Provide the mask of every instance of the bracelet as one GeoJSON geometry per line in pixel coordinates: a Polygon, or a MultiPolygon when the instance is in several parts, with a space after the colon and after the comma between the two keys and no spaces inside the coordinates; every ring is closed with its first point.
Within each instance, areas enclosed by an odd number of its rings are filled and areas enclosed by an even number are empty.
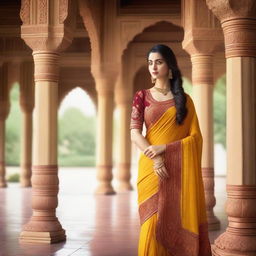
{"type": "Polygon", "coordinates": [[[154,165],[154,169],[158,169],[162,167],[163,165],[164,167],[164,162],[159,163],[155,164],[154,165]]]}

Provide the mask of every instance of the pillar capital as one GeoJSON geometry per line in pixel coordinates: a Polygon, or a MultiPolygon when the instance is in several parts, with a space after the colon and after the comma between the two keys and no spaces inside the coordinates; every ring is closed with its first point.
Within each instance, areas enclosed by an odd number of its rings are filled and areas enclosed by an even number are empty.
{"type": "Polygon", "coordinates": [[[72,12],[71,8],[74,8],[74,3],[69,0],[64,1],[62,0],[56,0],[56,4],[52,5],[50,0],[34,0],[36,1],[22,0],[21,5],[20,16],[23,23],[21,27],[21,37],[26,43],[33,51],[60,51],[64,49],[71,43],[73,35],[73,28],[75,19],[71,16],[74,11],[72,12]]]}
{"type": "Polygon", "coordinates": [[[110,64],[103,63],[105,64],[97,65],[92,65],[91,70],[93,76],[95,80],[97,93],[100,95],[106,95],[113,94],[116,82],[118,78],[119,70],[119,66],[115,63],[108,63],[110,64]]]}
{"type": "MultiPolygon", "coordinates": [[[[99,81],[99,86],[101,83],[100,81],[104,81],[109,83],[114,82],[116,82],[117,79],[120,71],[120,64],[116,63],[102,63],[104,64],[94,65],[96,64],[91,65],[91,72],[93,76],[96,81],[96,88],[97,86],[100,88],[97,84],[97,81],[99,81]]],[[[114,89],[114,85],[113,83],[113,87],[114,89]]]]}
{"type": "Polygon", "coordinates": [[[208,7],[220,21],[222,23],[229,20],[238,19],[242,18],[255,19],[256,7],[255,1],[253,0],[246,0],[242,1],[238,0],[228,0],[230,1],[222,0],[206,0],[206,5],[207,3],[208,7]]]}
{"type": "Polygon", "coordinates": [[[244,1],[234,0],[229,1],[219,0],[221,1],[213,0],[206,0],[207,4],[209,8],[217,17],[220,21],[222,26],[225,40],[226,58],[235,57],[256,57],[256,49],[255,45],[256,37],[256,5],[254,0],[248,0],[244,1]]]}
{"type": "Polygon", "coordinates": [[[185,50],[191,55],[199,54],[212,55],[215,51],[221,45],[223,45],[223,35],[221,29],[193,29],[185,33],[185,36],[183,41],[182,44],[183,49],[185,50]]]}

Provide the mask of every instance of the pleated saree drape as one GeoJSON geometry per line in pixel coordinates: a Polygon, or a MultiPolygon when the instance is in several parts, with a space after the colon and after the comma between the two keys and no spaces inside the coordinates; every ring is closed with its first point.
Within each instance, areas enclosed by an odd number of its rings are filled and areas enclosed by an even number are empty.
{"type": "Polygon", "coordinates": [[[208,231],[204,192],[201,169],[202,139],[197,117],[192,99],[187,95],[187,103],[188,113],[182,125],[176,124],[176,110],[175,106],[171,106],[150,128],[147,132],[146,138],[150,144],[154,145],[167,144],[167,148],[163,155],[166,168],[169,174],[169,179],[160,180],[153,170],[153,161],[142,153],[139,160],[139,169],[137,185],[138,189],[138,198],[141,227],[138,252],[139,256],[208,256],[212,255],[208,236],[208,231]]]}

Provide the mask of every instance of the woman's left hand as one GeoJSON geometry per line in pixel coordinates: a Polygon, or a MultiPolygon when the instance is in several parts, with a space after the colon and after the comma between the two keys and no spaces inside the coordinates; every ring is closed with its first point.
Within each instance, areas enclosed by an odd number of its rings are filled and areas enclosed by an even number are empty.
{"type": "Polygon", "coordinates": [[[143,153],[148,157],[152,159],[153,158],[158,155],[159,155],[165,151],[166,149],[166,144],[162,144],[164,145],[151,145],[145,149],[143,153]]]}

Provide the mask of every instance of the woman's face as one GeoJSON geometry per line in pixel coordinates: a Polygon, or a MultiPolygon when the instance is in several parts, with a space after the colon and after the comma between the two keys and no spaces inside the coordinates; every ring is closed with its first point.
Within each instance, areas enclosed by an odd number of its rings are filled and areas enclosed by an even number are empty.
{"type": "Polygon", "coordinates": [[[169,69],[167,64],[160,53],[155,52],[151,52],[149,55],[148,60],[148,68],[151,75],[154,79],[161,78],[168,76],[168,73],[169,69]]]}

